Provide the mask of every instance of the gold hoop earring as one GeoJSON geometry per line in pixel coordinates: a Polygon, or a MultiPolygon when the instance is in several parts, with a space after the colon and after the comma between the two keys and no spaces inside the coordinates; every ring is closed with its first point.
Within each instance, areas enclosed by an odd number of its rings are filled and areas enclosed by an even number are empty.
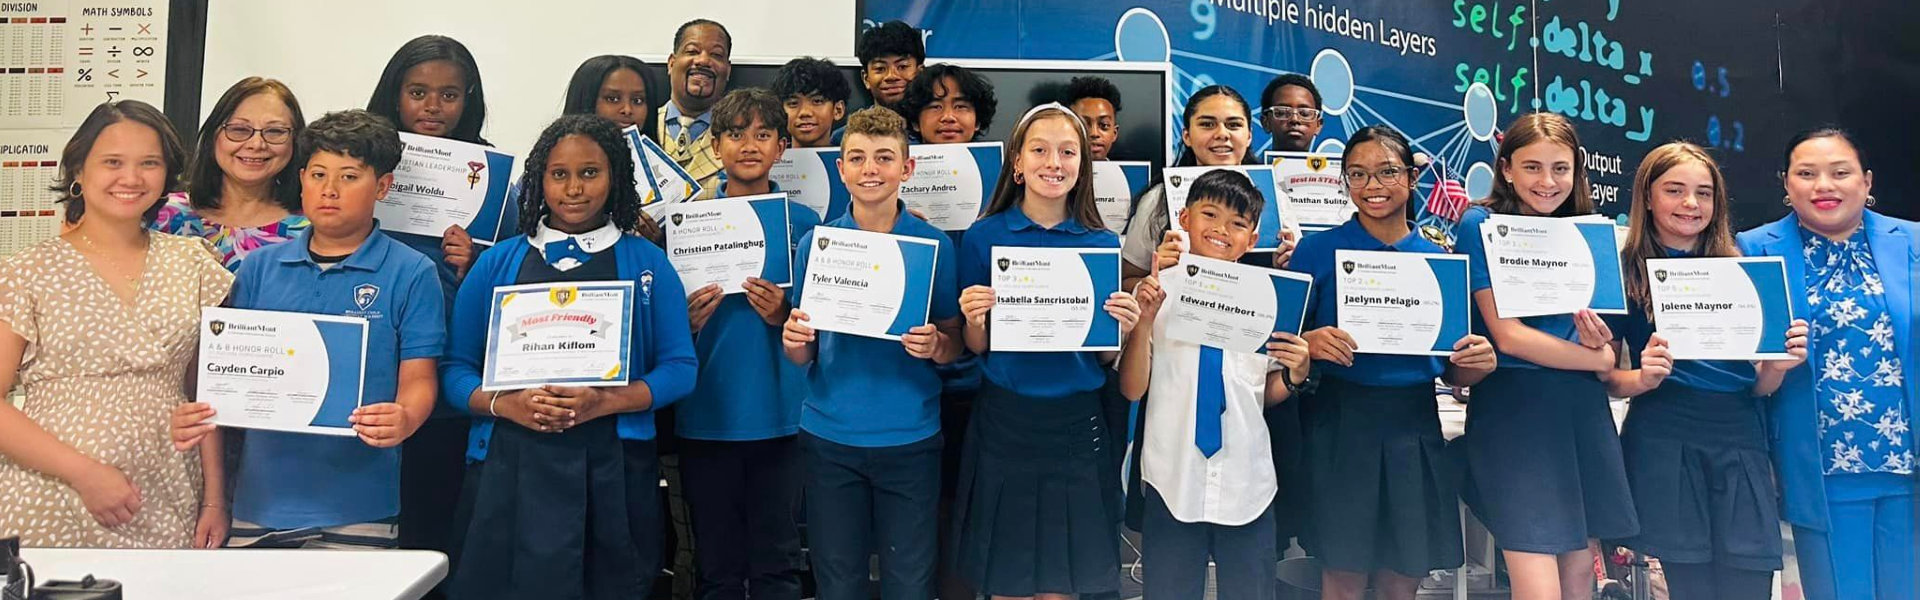
{"type": "Polygon", "coordinates": [[[1024,185],[1024,178],[1023,174],[1019,172],[1015,172],[1013,175],[1013,179],[1014,183],[1024,185]]]}

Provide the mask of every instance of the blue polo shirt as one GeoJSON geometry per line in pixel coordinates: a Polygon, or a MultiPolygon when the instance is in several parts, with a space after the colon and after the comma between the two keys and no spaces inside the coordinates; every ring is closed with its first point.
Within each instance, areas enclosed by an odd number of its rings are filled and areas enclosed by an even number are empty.
{"type": "MultiPolygon", "coordinates": [[[[818,335],[816,356],[808,371],[809,394],[802,406],[800,426],[804,431],[837,444],[860,447],[886,447],[904,445],[926,439],[939,432],[941,380],[931,360],[911,357],[899,341],[821,331],[818,335]]],[[[953,244],[943,232],[906,212],[903,203],[891,234],[929,239],[938,243],[935,275],[928,320],[935,323],[960,316],[953,244]]],[[[789,289],[789,301],[797,307],[802,294],[814,231],[802,237],[796,257],[794,285],[789,289]]],[[[851,211],[822,225],[850,229],[859,229],[851,211]]]]}
{"type": "MultiPolygon", "coordinates": [[[[1409,234],[1391,244],[1383,243],[1367,232],[1356,215],[1340,226],[1306,236],[1299,242],[1289,263],[1289,269],[1313,276],[1313,297],[1309,303],[1304,331],[1338,325],[1339,295],[1335,278],[1336,252],[1342,250],[1428,253],[1445,254],[1445,249],[1420,235],[1417,227],[1409,222],[1409,234]]],[[[1352,368],[1325,361],[1316,361],[1314,367],[1325,376],[1355,384],[1371,386],[1407,386],[1428,383],[1445,372],[1445,357],[1435,357],[1355,353],[1352,368]]]]}
{"type": "MultiPolygon", "coordinates": [[[[1469,265],[1471,288],[1474,292],[1491,288],[1492,284],[1487,266],[1484,241],[1480,234],[1480,226],[1492,214],[1484,205],[1475,205],[1466,210],[1455,230],[1455,252],[1469,256],[1469,265]]],[[[1552,336],[1578,344],[1579,339],[1572,314],[1561,314],[1519,318],[1521,323],[1552,336]]],[[[1495,342],[1499,368],[1546,368],[1501,351],[1495,342]]],[[[1485,320],[1481,318],[1476,306],[1473,332],[1491,338],[1485,320]]]]}
{"type": "MultiPolygon", "coordinates": [[[[322,270],[308,255],[309,230],[294,240],[260,249],[241,264],[229,302],[236,308],[361,317],[369,321],[362,404],[395,401],[399,364],[404,360],[441,357],[446,340],[445,304],[433,262],[375,229],[354,253],[332,268],[322,270]]],[[[337,437],[254,430],[247,431],[235,480],[233,517],[275,529],[336,526],[387,519],[398,514],[399,448],[375,449],[355,437],[337,437]]]]}
{"type": "MultiPolygon", "coordinates": [[[[783,325],[768,325],[752,307],[745,292],[725,295],[701,331],[694,334],[694,345],[699,364],[698,380],[692,394],[677,405],[676,433],[682,438],[716,441],[745,441],[771,439],[795,434],[799,428],[800,406],[806,396],[806,370],[786,359],[781,341],[783,325]]],[[[813,209],[788,201],[790,244],[796,244],[820,222],[813,209]]],[[[726,196],[723,176],[717,197],[726,196]]],[[[772,192],[780,191],[775,183],[772,192]]]]}
{"type": "MultiPolygon", "coordinates": [[[[1116,233],[1103,229],[1090,229],[1071,217],[1051,228],[1041,227],[1015,206],[976,221],[963,238],[959,263],[960,290],[977,285],[992,285],[992,251],[995,246],[1063,248],[1120,248],[1120,241],[1116,233]]],[[[1106,382],[1097,352],[988,352],[984,359],[984,376],[995,385],[1026,397],[1055,398],[1098,389],[1106,382]]]]}

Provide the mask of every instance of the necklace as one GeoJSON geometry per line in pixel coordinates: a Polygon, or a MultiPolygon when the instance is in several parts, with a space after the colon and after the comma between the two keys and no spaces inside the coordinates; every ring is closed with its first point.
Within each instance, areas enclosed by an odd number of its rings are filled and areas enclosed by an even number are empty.
{"type": "MultiPolygon", "coordinates": [[[[132,282],[138,282],[144,274],[138,269],[128,269],[121,261],[113,259],[106,253],[101,251],[93,241],[90,236],[83,232],[78,235],[89,251],[100,258],[114,271],[113,275],[121,279],[132,282]]],[[[150,238],[143,233],[143,253],[150,245],[150,238]]]]}

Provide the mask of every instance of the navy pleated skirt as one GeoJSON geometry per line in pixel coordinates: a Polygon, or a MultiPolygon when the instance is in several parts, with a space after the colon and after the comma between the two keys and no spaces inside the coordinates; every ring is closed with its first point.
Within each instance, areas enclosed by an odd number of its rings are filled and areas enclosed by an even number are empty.
{"type": "Polygon", "coordinates": [[[1710,392],[1671,383],[1634,399],[1621,436],[1626,469],[1641,527],[1640,535],[1619,540],[1621,544],[1671,563],[1718,563],[1740,569],[1768,571],[1782,568],[1782,546],[1778,501],[1759,401],[1746,393],[1710,392]]]}
{"type": "Polygon", "coordinates": [[[1625,473],[1622,452],[1604,386],[1593,373],[1537,368],[1501,368],[1472,388],[1464,437],[1469,477],[1463,496],[1503,549],[1533,553],[1558,554],[1586,548],[1588,538],[1617,539],[1637,535],[1640,530],[1625,473]]]}
{"type": "Polygon", "coordinates": [[[1117,591],[1118,587],[1117,495],[1118,473],[1108,467],[1115,442],[1109,437],[1098,391],[1091,391],[1062,398],[1027,398],[987,382],[979,394],[966,435],[953,516],[956,569],[986,595],[1031,596],[1037,593],[1082,594],[1117,591]]]}
{"type": "Polygon", "coordinates": [[[1306,547],[1330,569],[1367,573],[1384,568],[1411,577],[1425,577],[1430,570],[1457,568],[1464,560],[1459,511],[1459,467],[1442,435],[1433,385],[1374,387],[1327,379],[1305,403],[1304,418],[1311,515],[1307,526],[1306,547]]]}

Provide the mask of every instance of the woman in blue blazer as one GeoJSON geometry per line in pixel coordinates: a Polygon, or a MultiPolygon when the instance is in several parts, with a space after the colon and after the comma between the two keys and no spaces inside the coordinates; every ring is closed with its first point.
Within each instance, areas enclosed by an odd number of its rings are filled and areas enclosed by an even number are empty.
{"type": "Polygon", "coordinates": [[[1872,176],[1851,137],[1835,128],[1800,133],[1789,143],[1783,181],[1792,215],[1738,235],[1738,244],[1746,256],[1784,256],[1790,290],[1805,290],[1795,296],[1795,313],[1810,322],[1811,351],[1805,365],[1788,373],[1769,407],[1769,427],[1786,520],[1793,526],[1796,555],[1808,599],[1916,599],[1916,524],[1915,433],[1908,424],[1920,405],[1920,391],[1903,370],[1920,356],[1920,335],[1916,335],[1914,316],[1920,312],[1920,279],[1914,275],[1920,249],[1920,224],[1873,213],[1872,176]]]}

